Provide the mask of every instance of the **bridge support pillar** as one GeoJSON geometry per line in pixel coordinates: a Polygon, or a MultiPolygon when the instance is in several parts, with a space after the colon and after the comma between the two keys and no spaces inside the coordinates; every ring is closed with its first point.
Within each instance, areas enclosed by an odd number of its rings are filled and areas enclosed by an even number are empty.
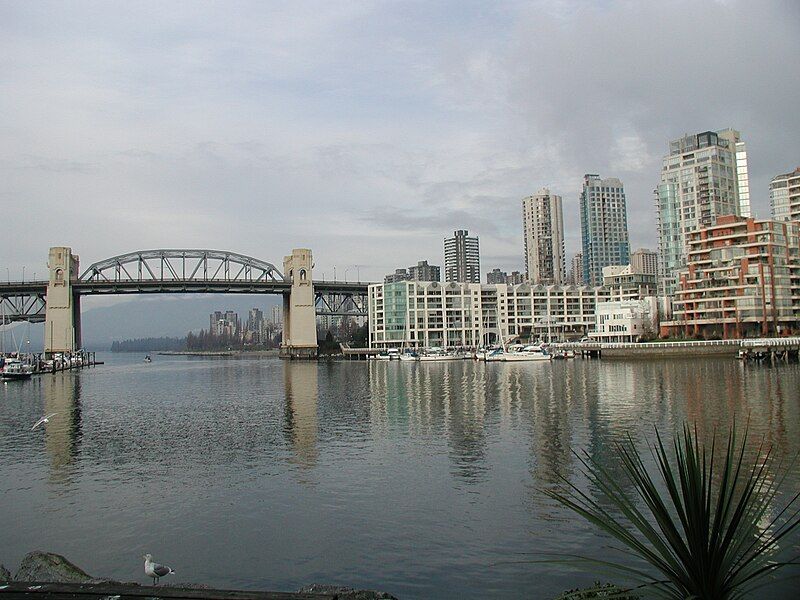
{"type": "Polygon", "coordinates": [[[310,249],[293,249],[292,254],[284,257],[283,268],[284,276],[291,281],[291,289],[289,295],[284,295],[283,314],[283,339],[279,355],[284,358],[312,359],[317,357],[316,313],[312,274],[312,253],[310,249]]]}
{"type": "Polygon", "coordinates": [[[73,255],[70,247],[50,247],[48,260],[49,280],[47,289],[44,340],[44,348],[46,356],[50,357],[54,353],[72,353],[81,347],[80,312],[80,297],[73,291],[72,284],[79,278],[79,257],[73,255]]]}

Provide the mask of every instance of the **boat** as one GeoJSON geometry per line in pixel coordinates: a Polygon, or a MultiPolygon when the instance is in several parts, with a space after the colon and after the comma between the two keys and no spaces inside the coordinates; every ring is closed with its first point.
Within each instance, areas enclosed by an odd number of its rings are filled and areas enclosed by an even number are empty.
{"type": "Polygon", "coordinates": [[[506,362],[537,361],[551,360],[554,357],[538,346],[528,346],[519,350],[503,353],[501,361],[506,362]]]}
{"type": "Polygon", "coordinates": [[[399,360],[404,361],[419,361],[419,356],[416,352],[411,350],[407,350],[407,351],[399,355],[399,360]]]}
{"type": "Polygon", "coordinates": [[[30,379],[33,374],[34,370],[33,366],[22,362],[19,358],[6,358],[2,374],[2,380],[23,380],[30,379]]]}
{"type": "Polygon", "coordinates": [[[463,356],[458,354],[445,352],[442,348],[434,347],[425,351],[419,355],[419,361],[441,361],[462,360],[463,356]]]}

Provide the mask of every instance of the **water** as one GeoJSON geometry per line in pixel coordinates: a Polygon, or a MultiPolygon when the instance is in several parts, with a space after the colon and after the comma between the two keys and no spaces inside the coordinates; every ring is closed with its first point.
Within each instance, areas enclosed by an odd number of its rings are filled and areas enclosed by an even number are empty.
{"type": "MultiPolygon", "coordinates": [[[[201,582],[219,587],[293,590],[312,581],[378,588],[409,598],[549,597],[602,577],[529,561],[549,552],[604,553],[609,540],[544,497],[540,490],[557,484],[560,476],[577,479],[578,464],[570,451],[583,449],[613,467],[613,444],[630,433],[639,443],[651,437],[653,424],[669,432],[689,418],[705,433],[749,414],[753,433],[764,436],[782,458],[800,450],[800,365],[748,365],[731,359],[624,362],[577,360],[540,363],[288,363],[273,359],[204,359],[157,356],[152,364],[142,363],[142,355],[109,355],[105,366],[0,385],[0,561],[13,570],[27,551],[38,549],[61,553],[94,575],[146,583],[140,558],[146,551],[177,569],[173,582],[201,582]],[[46,427],[30,432],[31,423],[50,411],[58,413],[46,427]]],[[[796,464],[787,482],[787,492],[800,490],[800,469],[796,464]]],[[[783,584],[771,597],[792,597],[792,584],[783,584]]]]}

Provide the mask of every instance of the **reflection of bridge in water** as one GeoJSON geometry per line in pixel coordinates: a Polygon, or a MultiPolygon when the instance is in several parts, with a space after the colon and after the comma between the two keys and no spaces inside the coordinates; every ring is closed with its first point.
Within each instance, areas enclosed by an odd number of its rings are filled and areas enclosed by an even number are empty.
{"type": "Polygon", "coordinates": [[[79,275],[79,258],[67,247],[50,248],[48,263],[49,279],[45,281],[0,283],[0,302],[7,321],[45,322],[45,353],[73,352],[81,347],[80,301],[82,297],[90,295],[215,293],[222,294],[270,294],[283,296],[284,324],[284,339],[281,350],[284,357],[312,357],[316,355],[316,316],[367,316],[366,300],[367,284],[359,282],[312,281],[312,252],[307,249],[296,249],[283,260],[283,273],[271,263],[232,252],[197,249],[169,249],[137,251],[96,262],[79,275]]]}

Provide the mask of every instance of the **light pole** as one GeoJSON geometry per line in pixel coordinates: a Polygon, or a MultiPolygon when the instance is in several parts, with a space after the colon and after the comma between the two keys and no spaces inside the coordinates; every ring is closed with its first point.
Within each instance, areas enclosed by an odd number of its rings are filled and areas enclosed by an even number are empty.
{"type": "Polygon", "coordinates": [[[336,266],[333,267],[334,277],[334,283],[336,280],[336,266]]]}
{"type": "Polygon", "coordinates": [[[22,271],[22,283],[24,283],[25,279],[25,266],[23,266],[22,271]]]}
{"type": "Polygon", "coordinates": [[[350,268],[351,267],[346,267],[344,273],[344,281],[346,284],[347,280],[347,274],[350,268]]]}

